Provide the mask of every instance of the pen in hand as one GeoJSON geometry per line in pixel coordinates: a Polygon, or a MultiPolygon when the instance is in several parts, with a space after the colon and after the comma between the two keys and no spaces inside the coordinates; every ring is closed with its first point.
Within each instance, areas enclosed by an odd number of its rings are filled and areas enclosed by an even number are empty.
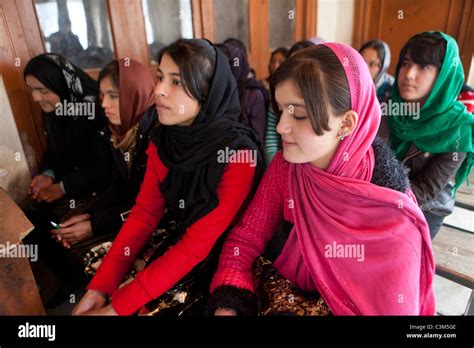
{"type": "Polygon", "coordinates": [[[50,222],[53,226],[55,229],[61,229],[61,226],[60,225],[55,223],[55,222],[50,221],[50,222]]]}

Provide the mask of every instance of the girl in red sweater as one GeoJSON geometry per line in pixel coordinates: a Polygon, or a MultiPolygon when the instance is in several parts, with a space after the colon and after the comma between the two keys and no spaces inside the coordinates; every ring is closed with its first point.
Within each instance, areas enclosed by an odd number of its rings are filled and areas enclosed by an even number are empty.
{"type": "Polygon", "coordinates": [[[135,206],[89,285],[88,290],[72,313],[78,315],[130,315],[135,313],[144,305],[163,294],[207,257],[216,242],[229,226],[251,190],[257,167],[260,168],[261,157],[252,131],[237,121],[240,109],[237,87],[225,55],[206,40],[179,40],[159,52],[155,99],[160,125],[151,136],[146,173],[135,206]],[[171,215],[177,225],[178,241],[166,252],[155,260],[129,283],[119,288],[124,277],[166,213],[171,215]]]}

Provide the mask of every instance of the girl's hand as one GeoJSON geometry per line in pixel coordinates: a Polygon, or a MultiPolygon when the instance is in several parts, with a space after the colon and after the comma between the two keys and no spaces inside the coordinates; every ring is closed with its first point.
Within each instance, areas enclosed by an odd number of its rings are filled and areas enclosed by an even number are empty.
{"type": "Polygon", "coordinates": [[[81,214],[73,217],[60,224],[60,229],[50,230],[53,234],[57,241],[61,242],[65,248],[69,248],[73,245],[84,241],[93,237],[92,227],[89,214],[81,214]]]}
{"type": "Polygon", "coordinates": [[[38,193],[42,190],[50,186],[54,183],[53,179],[49,176],[41,174],[36,176],[32,179],[32,180],[28,190],[28,194],[34,199],[37,199],[38,193]]]}
{"type": "Polygon", "coordinates": [[[113,308],[111,304],[101,308],[89,311],[85,313],[83,313],[83,315],[90,316],[116,316],[118,315],[116,311],[113,308]]]}
{"type": "Polygon", "coordinates": [[[237,316],[237,312],[233,309],[227,308],[219,308],[215,311],[214,315],[217,316],[237,316]]]}
{"type": "Polygon", "coordinates": [[[72,315],[84,315],[88,312],[102,308],[105,304],[107,299],[107,295],[102,292],[94,290],[88,290],[77,305],[73,308],[72,315]]]}
{"type": "Polygon", "coordinates": [[[64,197],[64,194],[59,183],[57,183],[49,186],[40,190],[38,194],[37,193],[36,198],[38,202],[44,201],[48,203],[50,203],[64,197]]]}

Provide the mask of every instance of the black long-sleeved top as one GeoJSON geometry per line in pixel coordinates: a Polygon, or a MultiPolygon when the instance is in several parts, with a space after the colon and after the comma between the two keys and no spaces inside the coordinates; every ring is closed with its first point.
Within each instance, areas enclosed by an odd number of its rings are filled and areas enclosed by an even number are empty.
{"type": "Polygon", "coordinates": [[[110,149],[100,138],[99,131],[106,123],[102,108],[96,103],[90,103],[94,108],[94,117],[80,116],[59,116],[54,113],[44,114],[44,126],[48,147],[44,158],[43,171],[50,170],[54,171],[54,178],[57,183],[62,182],[65,192],[68,197],[80,198],[87,197],[94,193],[99,193],[105,189],[110,175],[112,161],[110,149]]]}
{"type": "Polygon", "coordinates": [[[105,235],[110,233],[115,234],[120,230],[123,222],[121,214],[127,212],[134,206],[136,197],[140,189],[146,169],[147,157],[146,152],[149,142],[149,134],[156,124],[157,120],[157,115],[155,105],[146,110],[139,124],[139,128],[137,134],[136,146],[134,152],[130,157],[132,161],[130,171],[128,173],[126,160],[121,151],[112,147],[110,140],[111,134],[107,127],[100,131],[104,142],[108,144],[111,149],[113,160],[112,174],[108,181],[110,184],[106,190],[87,212],[92,215],[92,229],[95,236],[105,235]]]}

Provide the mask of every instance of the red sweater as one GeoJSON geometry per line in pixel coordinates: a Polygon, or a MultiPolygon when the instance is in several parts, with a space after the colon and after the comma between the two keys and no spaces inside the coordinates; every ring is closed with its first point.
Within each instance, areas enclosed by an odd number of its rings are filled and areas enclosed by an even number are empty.
{"type": "Polygon", "coordinates": [[[217,270],[211,285],[211,292],[222,286],[230,286],[255,292],[252,266],[258,256],[262,255],[268,242],[272,237],[278,226],[284,220],[294,224],[293,209],[293,200],[289,195],[289,163],[283,159],[282,151],[278,151],[262,179],[255,195],[237,225],[228,234],[221,253],[217,270]]]}
{"type": "Polygon", "coordinates": [[[155,145],[151,142],[147,152],[148,158],[147,167],[143,183],[131,213],[116,238],[93,279],[87,288],[102,291],[112,296],[112,306],[119,315],[130,315],[136,312],[139,308],[167,291],[208,255],[216,241],[228,227],[249,193],[252,185],[255,168],[248,163],[231,163],[227,165],[217,191],[220,204],[213,210],[188,228],[180,241],[172,247],[162,256],[150,264],[146,269],[139,273],[133,281],[119,289],[117,289],[125,276],[152,235],[164,213],[165,205],[165,200],[160,191],[159,186],[166,176],[168,170],[160,159],[155,145]]]}

